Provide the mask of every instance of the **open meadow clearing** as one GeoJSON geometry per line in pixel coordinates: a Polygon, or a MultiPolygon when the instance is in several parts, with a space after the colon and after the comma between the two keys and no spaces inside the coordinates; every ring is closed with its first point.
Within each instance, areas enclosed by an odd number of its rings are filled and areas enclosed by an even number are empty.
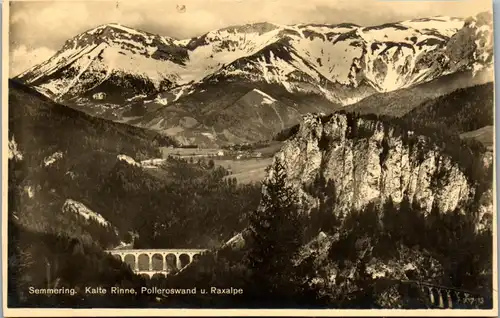
{"type": "Polygon", "coordinates": [[[272,158],[264,158],[260,159],[254,159],[232,160],[214,160],[215,164],[222,166],[227,169],[233,173],[228,177],[233,177],[237,179],[238,183],[244,183],[259,182],[263,180],[265,176],[266,168],[272,163],[272,158]]]}

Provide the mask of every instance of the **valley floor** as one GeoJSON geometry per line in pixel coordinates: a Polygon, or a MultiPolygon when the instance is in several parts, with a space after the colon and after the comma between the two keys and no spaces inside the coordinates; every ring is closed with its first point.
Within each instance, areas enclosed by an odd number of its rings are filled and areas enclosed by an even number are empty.
{"type": "Polygon", "coordinates": [[[228,170],[232,172],[232,173],[229,177],[237,179],[238,183],[246,183],[259,182],[264,180],[266,174],[266,170],[268,166],[272,163],[272,158],[265,158],[261,159],[256,159],[234,160],[214,160],[215,164],[222,166],[228,170]]]}
{"type": "Polygon", "coordinates": [[[266,169],[272,162],[272,156],[281,148],[282,142],[271,142],[268,146],[249,150],[231,150],[216,148],[178,148],[166,147],[162,148],[163,159],[169,156],[182,158],[190,160],[191,158],[195,161],[203,158],[207,160],[213,160],[215,165],[223,167],[232,173],[228,178],[236,178],[239,183],[245,183],[245,184],[262,181],[266,173],[266,169]]]}

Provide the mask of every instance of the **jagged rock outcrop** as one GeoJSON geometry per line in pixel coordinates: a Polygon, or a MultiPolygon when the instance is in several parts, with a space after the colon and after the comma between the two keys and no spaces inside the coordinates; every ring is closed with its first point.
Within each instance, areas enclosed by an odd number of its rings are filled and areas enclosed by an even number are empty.
{"type": "Polygon", "coordinates": [[[366,236],[358,238],[353,252],[356,260],[346,260],[342,266],[330,257],[330,249],[339,239],[338,235],[331,236],[321,232],[318,236],[303,248],[300,257],[300,262],[312,257],[314,271],[310,273],[311,277],[310,284],[318,289],[323,297],[327,297],[334,301],[338,301],[350,294],[358,293],[362,288],[359,284],[359,264],[364,261],[366,265],[366,274],[372,279],[380,279],[388,282],[387,287],[380,290],[380,294],[375,297],[375,303],[382,308],[401,308],[403,302],[402,295],[399,289],[399,282],[411,279],[414,280],[431,281],[441,276],[443,272],[441,264],[427,252],[417,249],[411,249],[403,245],[399,247],[396,255],[391,259],[387,261],[373,255],[374,246],[376,242],[371,238],[366,236]]]}
{"type": "Polygon", "coordinates": [[[15,140],[14,136],[9,140],[8,147],[9,150],[8,155],[9,160],[11,159],[20,161],[21,160],[23,159],[23,155],[21,151],[19,150],[17,142],[15,140]]]}
{"type": "Polygon", "coordinates": [[[141,167],[141,164],[137,162],[132,157],[125,155],[121,154],[117,156],[117,159],[120,161],[126,162],[128,164],[132,166],[139,167],[141,167]]]}
{"type": "Polygon", "coordinates": [[[67,199],[64,204],[62,208],[62,213],[74,213],[82,216],[88,220],[92,219],[94,221],[105,227],[110,226],[110,223],[100,214],[93,211],[86,206],[82,203],[71,199],[67,199]]]}
{"type": "Polygon", "coordinates": [[[62,159],[64,155],[62,152],[58,151],[47,157],[43,159],[43,165],[46,167],[51,165],[55,163],[58,160],[62,159]]]}
{"type": "Polygon", "coordinates": [[[493,190],[489,189],[481,196],[479,204],[479,209],[476,221],[477,221],[476,226],[476,232],[481,232],[488,229],[492,229],[493,216],[494,210],[494,199],[493,190]]]}
{"type": "Polygon", "coordinates": [[[303,203],[314,205],[314,199],[304,191],[302,185],[311,182],[319,175],[335,184],[337,205],[340,212],[348,212],[352,209],[359,210],[371,202],[379,200],[385,202],[390,198],[395,203],[400,203],[405,196],[412,202],[429,212],[435,204],[443,212],[452,211],[472,198],[475,192],[475,188],[457,164],[427,137],[421,136],[395,128],[391,124],[375,120],[370,120],[345,114],[337,113],[329,116],[306,115],[295,136],[288,140],[276,155],[275,160],[281,160],[287,169],[287,174],[290,182],[300,194],[303,203]]]}

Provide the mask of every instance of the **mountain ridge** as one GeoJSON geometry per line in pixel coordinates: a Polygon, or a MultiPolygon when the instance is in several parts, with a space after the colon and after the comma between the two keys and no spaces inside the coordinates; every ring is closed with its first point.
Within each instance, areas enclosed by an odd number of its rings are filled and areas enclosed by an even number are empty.
{"type": "MultiPolygon", "coordinates": [[[[322,45],[314,39],[321,37],[333,45],[350,40],[345,51],[351,46],[357,47],[363,43],[371,43],[372,54],[381,45],[380,56],[387,58],[386,52],[397,46],[395,54],[402,54],[406,47],[421,50],[428,44],[436,45],[450,37],[466,24],[465,20],[453,18],[432,19],[434,26],[432,30],[422,20],[411,20],[371,27],[356,27],[344,24],[315,26],[304,24],[285,26],[272,23],[262,23],[233,26],[212,31],[191,39],[179,40],[138,30],[112,23],[99,26],[83,33],[66,42],[62,49],[50,60],[22,73],[16,77],[34,86],[40,86],[59,98],[74,95],[70,92],[71,88],[61,91],[40,79],[50,75],[55,66],[72,68],[64,58],[75,58],[73,51],[85,47],[87,48],[78,52],[92,60],[99,59],[107,61],[101,66],[95,62],[96,71],[105,72],[123,69],[127,75],[127,66],[125,60],[121,60],[119,55],[133,53],[129,58],[139,63],[147,63],[140,56],[162,61],[172,70],[162,69],[160,64],[156,64],[157,72],[164,74],[159,77],[144,71],[146,64],[142,65],[142,72],[129,68],[128,73],[137,76],[145,73],[157,90],[163,85],[169,88],[202,80],[241,58],[249,57],[270,45],[277,45],[282,41],[288,41],[300,58],[293,67],[306,72],[309,76],[322,75],[328,82],[345,84],[354,83],[345,77],[347,72],[339,68],[332,74],[333,69],[322,69],[319,55],[310,50],[316,45],[322,45]],[[186,66],[189,61],[193,71],[182,70],[178,67],[186,66]],[[235,57],[225,57],[216,53],[233,54],[235,57]],[[216,59],[210,62],[200,62],[202,56],[205,60],[216,59]],[[318,58],[306,58],[314,53],[318,58]],[[435,43],[426,43],[432,38],[435,43]],[[113,68],[113,63],[122,65],[113,68]],[[210,49],[207,45],[213,49],[209,52],[202,52],[210,49]],[[437,27],[436,23],[446,25],[437,27]],[[306,65],[301,66],[301,59],[306,65]]],[[[377,90],[393,89],[378,83],[380,79],[369,74],[369,80],[377,90]]],[[[73,65],[75,70],[80,70],[74,78],[78,80],[92,63],[85,65],[73,65]]],[[[356,65],[356,58],[352,58],[351,66],[356,65]]],[[[407,85],[403,82],[394,85],[407,85]]],[[[323,53],[327,47],[321,49],[323,53]]],[[[68,85],[75,85],[69,81],[68,85]]],[[[104,79],[111,75],[107,74],[104,79]]]]}
{"type": "Polygon", "coordinates": [[[85,32],[66,42],[65,46],[49,60],[21,74],[17,78],[53,99],[91,115],[155,130],[177,138],[182,143],[196,143],[210,145],[257,141],[270,138],[285,127],[295,124],[300,116],[308,112],[331,112],[375,96],[399,92],[455,74],[470,73],[470,78],[462,80],[472,82],[477,73],[487,72],[492,65],[491,16],[485,14],[465,19],[442,17],[409,20],[369,27],[341,24],[332,25],[300,24],[285,26],[268,22],[233,26],[211,31],[190,39],[178,40],[113,24],[102,25],[85,32]],[[277,101],[269,122],[253,120],[265,115],[253,112],[261,104],[244,102],[248,109],[238,102],[244,95],[258,89],[277,101]],[[185,126],[186,121],[197,124],[185,126]],[[212,138],[219,134],[224,138],[212,138]]]}

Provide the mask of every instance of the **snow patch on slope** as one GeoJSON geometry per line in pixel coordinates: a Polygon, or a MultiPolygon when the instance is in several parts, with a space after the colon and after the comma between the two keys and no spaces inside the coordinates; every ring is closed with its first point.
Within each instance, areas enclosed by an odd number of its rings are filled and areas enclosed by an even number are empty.
{"type": "Polygon", "coordinates": [[[279,28],[272,31],[261,34],[257,32],[236,33],[225,30],[212,31],[205,35],[205,43],[196,47],[195,49],[189,52],[189,61],[181,76],[182,80],[182,84],[199,81],[218,70],[224,66],[233,62],[239,58],[257,53],[261,49],[277,40],[280,30],[279,28]]]}
{"type": "Polygon", "coordinates": [[[139,78],[146,78],[152,81],[156,88],[159,89],[160,83],[166,79],[171,80],[178,80],[178,76],[176,73],[180,71],[181,67],[176,63],[169,61],[160,61],[138,54],[134,54],[130,52],[123,52],[120,48],[114,47],[110,47],[102,52],[102,68],[107,64],[113,65],[112,69],[116,72],[116,71],[134,75],[139,78]]]}
{"type": "Polygon", "coordinates": [[[441,17],[437,17],[426,19],[417,19],[405,21],[401,22],[400,24],[407,27],[410,27],[417,30],[435,30],[441,34],[450,37],[457,32],[457,30],[464,26],[464,20],[450,17],[439,16],[441,17]]]}
{"type": "Polygon", "coordinates": [[[252,91],[260,95],[264,98],[262,102],[264,104],[271,104],[277,101],[276,99],[275,99],[269,95],[257,89],[253,89],[252,91]]]}
{"type": "MultiPolygon", "coordinates": [[[[316,71],[329,80],[333,82],[338,82],[344,84],[351,84],[350,76],[353,60],[362,58],[363,52],[363,47],[353,45],[356,39],[338,42],[333,45],[318,38],[309,39],[293,40],[292,45],[299,51],[310,57],[309,61],[314,66],[316,71]]],[[[313,78],[318,78],[317,74],[311,74],[311,71],[307,71],[308,67],[301,65],[300,70],[313,76],[313,78]]]]}

